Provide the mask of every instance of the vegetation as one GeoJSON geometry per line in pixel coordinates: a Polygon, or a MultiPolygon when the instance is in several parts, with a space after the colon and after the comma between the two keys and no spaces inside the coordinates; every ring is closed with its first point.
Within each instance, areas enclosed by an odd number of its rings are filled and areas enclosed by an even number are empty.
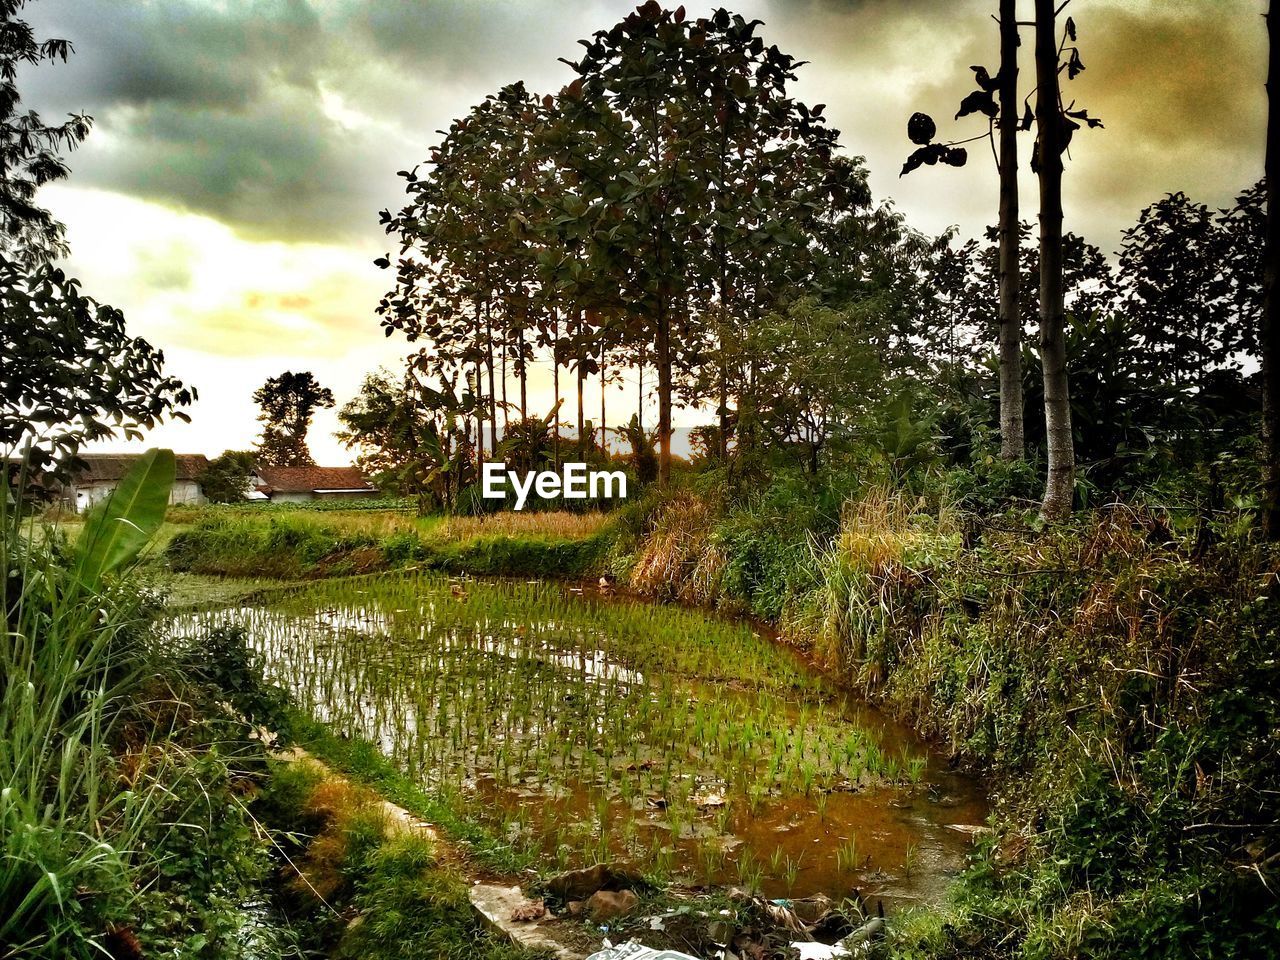
{"type": "MultiPolygon", "coordinates": [[[[0,212],[8,259],[0,258],[6,357],[0,439],[11,467],[0,480],[2,638],[0,642],[0,954],[7,956],[519,956],[478,930],[459,879],[432,839],[387,818],[380,794],[463,842],[482,869],[541,881],[549,870],[626,859],[654,885],[676,878],[788,895],[885,881],[911,891],[941,847],[955,854],[984,833],[949,902],[892,919],[880,950],[899,957],[1266,957],[1280,938],[1280,665],[1280,555],[1277,551],[1274,179],[1249,186],[1223,211],[1178,192],[1152,202],[1124,235],[1116,261],[1062,227],[1062,159],[1074,130],[1099,124],[1060,93],[1083,66],[1066,4],[1036,0],[1030,24],[1000,2],[1000,70],[979,68],[959,115],[985,115],[1001,173],[1000,220],[983,241],[923,236],[871,195],[863,162],[839,155],[839,134],[791,92],[801,65],[725,9],[696,19],[652,1],[586,40],[563,90],[540,96],[512,82],[453,122],[424,165],[405,171],[407,205],[382,221],[400,248],[380,322],[418,348],[404,371],[377,371],[339,414],[343,439],[396,502],[295,507],[236,505],[248,461],[224,454],[204,477],[219,505],[170,511],[175,531],[150,573],[240,578],[162,607],[135,568],[165,519],[174,458],[154,450],[72,537],[32,520],[36,482],[62,476],[85,441],[136,435],[195,396],[161,370],[163,357],[47,262],[63,238],[32,192],[64,172],[56,153],[84,137],[85,117],[56,128],[17,114],[16,65],[67,56],[64,41],[36,42],[14,3],[0,3],[7,43],[0,64],[0,212]],[[476,490],[486,457],[526,471],[572,458],[628,467],[632,501],[614,510],[504,512],[476,490]],[[922,745],[867,721],[847,692],[905,721],[991,785],[989,834],[922,745]],[[1036,131],[1040,237],[1018,219],[1016,126],[1036,131]],[[604,387],[626,374],[639,385],[626,458],[609,450],[604,387]],[[706,412],[687,463],[672,454],[673,411],[681,405],[706,412]],[[1036,85],[1017,116],[1018,26],[1033,27],[1036,85]],[[293,736],[352,780],[272,756],[293,736]],[[546,414],[530,406],[531,370],[549,363],[554,396],[546,414]],[[910,827],[886,840],[885,803],[911,810],[910,827]],[[921,854],[919,824],[961,828],[921,854]],[[645,426],[646,375],[656,381],[657,429],[645,426]],[[588,379],[602,388],[597,425],[584,407],[588,379]],[[576,394],[576,430],[564,433],[566,393],[576,394]],[[729,614],[615,597],[617,590],[729,614]],[[938,819],[947,804],[964,805],[970,821],[938,819]]],[[[287,372],[261,386],[263,464],[311,465],[306,437],[314,412],[336,402],[312,374],[287,372]]],[[[916,113],[906,168],[965,163],[968,153],[916,113]]]]}
{"type": "Polygon", "coordinates": [[[201,511],[195,524],[176,532],[165,551],[169,562],[176,571],[227,576],[291,579],[370,573],[397,567],[411,566],[474,575],[490,574],[580,576],[591,573],[605,545],[601,514],[540,513],[419,519],[410,514],[377,510],[270,510],[261,515],[253,508],[246,511],[201,511]]]}
{"type": "Polygon", "coordinates": [[[212,460],[197,479],[201,491],[206,500],[212,503],[239,503],[245,501],[248,490],[248,479],[254,470],[255,454],[251,451],[232,451],[228,450],[212,460]]]}
{"type": "Polygon", "coordinates": [[[310,941],[334,957],[442,960],[519,960],[533,955],[486,931],[470,907],[465,886],[454,868],[441,864],[433,832],[423,826],[396,821],[388,814],[381,796],[331,773],[313,761],[273,762],[269,785],[256,802],[265,821],[279,827],[290,867],[282,907],[296,927],[306,930],[310,941]]]}
{"type": "Polygon", "coordinates": [[[172,455],[151,454],[89,520],[73,548],[52,537],[33,537],[21,518],[0,505],[4,531],[2,595],[6,625],[0,659],[7,682],[0,705],[0,814],[4,852],[0,880],[0,944],[9,956],[142,956],[142,951],[189,950],[194,955],[240,956],[250,951],[256,925],[248,900],[270,871],[270,860],[241,798],[262,762],[262,746],[249,739],[244,720],[226,714],[211,691],[184,673],[181,662],[155,644],[150,628],[154,602],[130,583],[126,570],[161,521],[174,468],[172,455]]]}
{"type": "Polygon", "coordinates": [[[333,407],[335,402],[332,392],[318,383],[310,371],[296,373],[287,371],[277,376],[269,378],[253,393],[253,399],[261,408],[259,419],[263,424],[263,432],[255,452],[255,458],[264,465],[279,466],[309,466],[315,464],[305,441],[315,410],[333,407]]]}

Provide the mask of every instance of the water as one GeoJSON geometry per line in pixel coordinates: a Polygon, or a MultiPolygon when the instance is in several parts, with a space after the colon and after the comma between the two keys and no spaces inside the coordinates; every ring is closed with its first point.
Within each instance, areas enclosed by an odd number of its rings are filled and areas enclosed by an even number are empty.
{"type": "Polygon", "coordinates": [[[810,665],[747,624],[731,624],[690,610],[567,595],[557,587],[508,583],[451,584],[425,575],[321,583],[281,595],[268,604],[209,611],[174,620],[175,634],[188,635],[228,621],[241,625],[266,661],[270,676],[337,732],[368,739],[429,789],[448,793],[515,840],[539,850],[547,866],[572,867],[610,858],[696,882],[756,886],[767,896],[848,895],[855,890],[893,905],[937,901],[965,859],[987,807],[974,781],[955,773],[910,732],[844,694],[810,665]]]}

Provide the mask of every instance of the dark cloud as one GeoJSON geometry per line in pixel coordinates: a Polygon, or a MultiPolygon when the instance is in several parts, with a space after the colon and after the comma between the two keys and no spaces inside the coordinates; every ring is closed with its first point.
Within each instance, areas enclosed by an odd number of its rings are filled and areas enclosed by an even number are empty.
{"type": "Polygon", "coordinates": [[[217,6],[192,0],[129,3],[118,0],[46,0],[29,8],[31,20],[41,34],[68,38],[75,44],[76,56],[68,67],[42,70],[31,78],[44,96],[99,111],[125,105],[136,106],[163,102],[243,111],[270,94],[266,87],[276,84],[314,87],[314,70],[324,61],[326,43],[319,16],[305,0],[250,0],[217,6]]]}
{"type": "MultiPolygon", "coordinates": [[[[32,71],[22,87],[48,114],[83,108],[96,115],[100,129],[72,160],[75,181],[214,216],[252,236],[321,241],[377,237],[376,211],[402,196],[394,171],[422,160],[440,128],[501,84],[522,78],[534,89],[555,89],[570,76],[557,57],[576,57],[576,40],[613,23],[634,5],[630,0],[420,0],[150,0],[40,0],[27,10],[40,33],[67,36],[77,44],[71,64],[32,71]]],[[[1260,173],[1263,49],[1262,0],[1095,0],[1073,5],[1088,71],[1068,89],[1108,125],[1080,140],[1068,178],[1068,218],[1081,230],[1114,234],[1143,205],[1168,189],[1181,189],[1215,203],[1260,173]]],[[[967,86],[970,63],[992,64],[995,48],[994,4],[927,0],[743,0],[732,7],[765,20],[765,38],[813,64],[803,69],[796,93],[810,102],[825,102],[851,153],[867,156],[876,194],[897,197],[911,220],[933,231],[955,222],[973,234],[994,216],[994,175],[977,145],[964,171],[925,170],[899,181],[895,176],[907,148],[902,124],[914,109],[930,111],[959,137],[977,131],[948,121],[967,86]]],[[[708,13],[715,3],[689,3],[690,17],[708,13]]]]}
{"type": "Polygon", "coordinates": [[[376,207],[360,188],[368,176],[363,167],[373,152],[369,145],[325,116],[308,97],[274,97],[249,111],[223,111],[169,103],[153,104],[135,113],[113,117],[124,121],[128,134],[101,168],[110,186],[141,197],[212,216],[257,237],[311,238],[354,231],[375,222],[376,207]]]}

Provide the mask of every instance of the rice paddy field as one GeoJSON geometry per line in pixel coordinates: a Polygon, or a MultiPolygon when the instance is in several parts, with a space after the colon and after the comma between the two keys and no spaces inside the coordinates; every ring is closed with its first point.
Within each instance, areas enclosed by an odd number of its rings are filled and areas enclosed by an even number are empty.
{"type": "Polygon", "coordinates": [[[216,605],[175,617],[170,628],[183,637],[234,623],[264,657],[271,677],[291,691],[301,706],[342,736],[369,740],[424,788],[479,815],[508,840],[535,852],[544,871],[621,860],[660,880],[742,885],[772,896],[849,895],[854,888],[892,903],[936,900],[959,868],[987,811],[977,786],[949,769],[908,733],[846,697],[791,650],[751,626],[677,607],[652,605],[539,582],[459,581],[414,571],[391,575],[319,581],[262,594],[251,603],[216,605]]]}

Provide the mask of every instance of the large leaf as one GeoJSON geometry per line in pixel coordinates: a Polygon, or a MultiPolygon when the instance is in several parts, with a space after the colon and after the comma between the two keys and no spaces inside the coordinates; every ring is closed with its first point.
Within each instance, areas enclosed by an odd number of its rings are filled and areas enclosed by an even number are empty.
{"type": "Polygon", "coordinates": [[[152,449],[146,452],[125,475],[108,498],[89,513],[77,544],[79,580],[86,586],[96,585],[103,575],[131,561],[151,539],[163,521],[177,469],[173,451],[152,449]]]}

